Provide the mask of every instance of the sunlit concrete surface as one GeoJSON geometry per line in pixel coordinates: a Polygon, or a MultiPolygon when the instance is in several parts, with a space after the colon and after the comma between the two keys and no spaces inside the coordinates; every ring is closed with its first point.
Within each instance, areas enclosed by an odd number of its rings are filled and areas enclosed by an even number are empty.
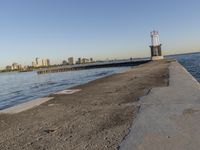
{"type": "Polygon", "coordinates": [[[153,88],[150,93],[139,101],[140,107],[141,105],[140,111],[137,117],[134,121],[129,134],[125,139],[120,146],[120,150],[200,150],[200,85],[181,65],[176,62],[172,62],[169,68],[170,75],[169,82],[169,87],[153,88]]]}

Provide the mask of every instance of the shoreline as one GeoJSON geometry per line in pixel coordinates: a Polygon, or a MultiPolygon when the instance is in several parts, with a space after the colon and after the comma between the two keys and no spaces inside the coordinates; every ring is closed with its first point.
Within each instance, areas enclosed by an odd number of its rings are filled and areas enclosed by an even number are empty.
{"type": "MultiPolygon", "coordinates": [[[[110,76],[110,75],[119,73],[124,72],[131,68],[132,67],[118,67],[116,68],[109,68],[105,69],[105,71],[100,69],[100,71],[92,71],[89,73],[89,78],[87,77],[87,73],[83,73],[83,80],[82,78],[79,82],[79,77],[78,79],[80,73],[74,74],[75,76],[74,78],[70,77],[70,73],[65,75],[65,74],[61,76],[61,77],[63,81],[62,83],[60,78],[60,81],[59,79],[54,82],[55,81],[48,81],[48,78],[47,81],[51,83],[49,85],[48,83],[41,81],[43,82],[37,82],[34,84],[30,83],[25,89],[19,85],[19,94],[22,95],[26,95],[19,98],[21,99],[18,99],[18,90],[17,86],[15,86],[16,88],[12,90],[9,91],[11,92],[5,92],[6,95],[8,95],[4,98],[1,98],[3,101],[0,100],[0,111],[12,107],[25,103],[41,98],[49,97],[49,95],[51,95],[57,92],[60,92],[64,90],[74,88],[74,87],[79,85],[86,84],[91,81],[106,77],[106,76],[110,76]],[[40,91],[42,90],[42,86],[40,86],[40,84],[44,84],[45,89],[44,91],[40,91]],[[17,93],[14,98],[13,100],[12,98],[12,93],[17,93]],[[8,101],[8,103],[4,103],[4,100],[7,99],[8,101]],[[30,92],[34,89],[34,93],[30,92]],[[55,85],[51,85],[52,82],[55,85]],[[30,97],[35,97],[33,98],[28,98],[30,97]],[[47,90],[49,89],[50,91],[47,90]],[[27,95],[25,94],[28,93],[27,95]]],[[[54,76],[58,78],[59,78],[59,75],[54,76]]],[[[23,80],[23,84],[25,84],[24,82],[23,80]]],[[[10,87],[12,86],[7,86],[10,87]]]]}
{"type": "MultiPolygon", "coordinates": [[[[35,107],[36,106],[38,106],[54,98],[55,97],[50,97],[58,94],[72,94],[76,92],[79,92],[80,89],[77,89],[78,91],[73,92],[69,93],[65,93],[65,91],[76,89],[77,86],[78,88],[79,86],[87,84],[96,80],[102,79],[110,76],[118,74],[123,73],[130,70],[132,67],[129,68],[127,68],[127,70],[116,73],[114,73],[110,75],[98,78],[99,79],[95,79],[85,83],[82,83],[82,84],[70,87],[69,88],[54,92],[55,93],[50,93],[43,97],[38,97],[38,98],[27,101],[24,102],[16,105],[10,106],[12,107],[5,108],[0,110],[0,114],[10,114],[22,112],[35,107]],[[19,110],[20,108],[21,110],[21,111],[19,110]]],[[[135,65],[134,67],[136,67],[135,65]]]]}
{"type": "Polygon", "coordinates": [[[18,150],[25,149],[30,150],[39,149],[51,149],[49,150],[59,149],[63,150],[68,149],[104,149],[114,149],[118,147],[122,140],[128,133],[131,125],[138,112],[139,106],[133,104],[148,92],[148,90],[154,87],[167,86],[168,78],[168,71],[169,61],[159,61],[157,62],[151,62],[132,68],[125,72],[111,75],[106,77],[95,80],[85,84],[73,87],[72,89],[81,89],[80,91],[69,94],[54,94],[48,95],[54,98],[43,103],[38,106],[16,114],[0,114],[0,149],[14,149],[18,150]]]}
{"type": "MultiPolygon", "coordinates": [[[[15,114],[31,109],[40,105],[50,100],[54,99],[54,97],[47,96],[45,97],[39,98],[28,101],[17,105],[15,105],[11,107],[0,110],[0,114],[15,114]]],[[[53,93],[54,94],[48,94],[51,95],[62,95],[73,94],[82,90],[78,89],[73,89],[73,86],[72,88],[68,89],[53,93]]]]}
{"type": "Polygon", "coordinates": [[[40,98],[36,99],[26,102],[22,103],[18,105],[13,106],[5,109],[0,110],[0,114],[14,114],[18,113],[31,109],[40,105],[48,101],[53,99],[53,97],[43,97],[45,98],[40,98]]]}

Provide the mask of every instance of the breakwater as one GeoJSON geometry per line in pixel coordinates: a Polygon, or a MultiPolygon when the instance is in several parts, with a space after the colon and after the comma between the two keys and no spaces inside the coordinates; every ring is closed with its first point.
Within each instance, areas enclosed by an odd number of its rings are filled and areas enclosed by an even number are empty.
{"type": "Polygon", "coordinates": [[[145,59],[144,60],[132,61],[134,60],[120,61],[111,62],[95,63],[90,64],[74,65],[69,65],[56,67],[46,68],[41,69],[36,72],[39,74],[44,74],[51,73],[62,72],[71,71],[87,69],[103,68],[114,67],[120,67],[131,66],[135,66],[149,62],[151,60],[145,59]]]}

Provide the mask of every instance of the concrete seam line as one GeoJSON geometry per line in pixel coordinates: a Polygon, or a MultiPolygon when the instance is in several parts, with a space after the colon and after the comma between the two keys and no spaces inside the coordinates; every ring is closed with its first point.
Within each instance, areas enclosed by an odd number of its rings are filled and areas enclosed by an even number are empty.
{"type": "Polygon", "coordinates": [[[139,117],[139,115],[141,111],[140,112],[141,108],[141,105],[138,105],[140,106],[136,106],[138,107],[137,111],[137,115],[136,116],[130,125],[129,129],[128,127],[128,132],[123,138],[121,141],[121,143],[117,146],[117,150],[120,150],[121,146],[124,141],[126,141],[126,140],[128,137],[131,131],[132,126],[134,126],[134,125],[138,119],[139,117]]]}

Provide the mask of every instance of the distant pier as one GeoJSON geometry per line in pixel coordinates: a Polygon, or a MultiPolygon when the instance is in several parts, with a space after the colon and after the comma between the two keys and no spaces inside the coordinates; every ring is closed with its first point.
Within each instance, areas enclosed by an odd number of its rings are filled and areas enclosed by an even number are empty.
{"type": "Polygon", "coordinates": [[[68,65],[55,67],[39,69],[37,72],[39,74],[45,74],[50,73],[63,72],[79,70],[88,69],[102,68],[111,67],[116,67],[135,66],[146,63],[150,61],[150,59],[141,59],[139,60],[132,60],[118,61],[104,62],[88,64],[72,65],[68,65]]]}

